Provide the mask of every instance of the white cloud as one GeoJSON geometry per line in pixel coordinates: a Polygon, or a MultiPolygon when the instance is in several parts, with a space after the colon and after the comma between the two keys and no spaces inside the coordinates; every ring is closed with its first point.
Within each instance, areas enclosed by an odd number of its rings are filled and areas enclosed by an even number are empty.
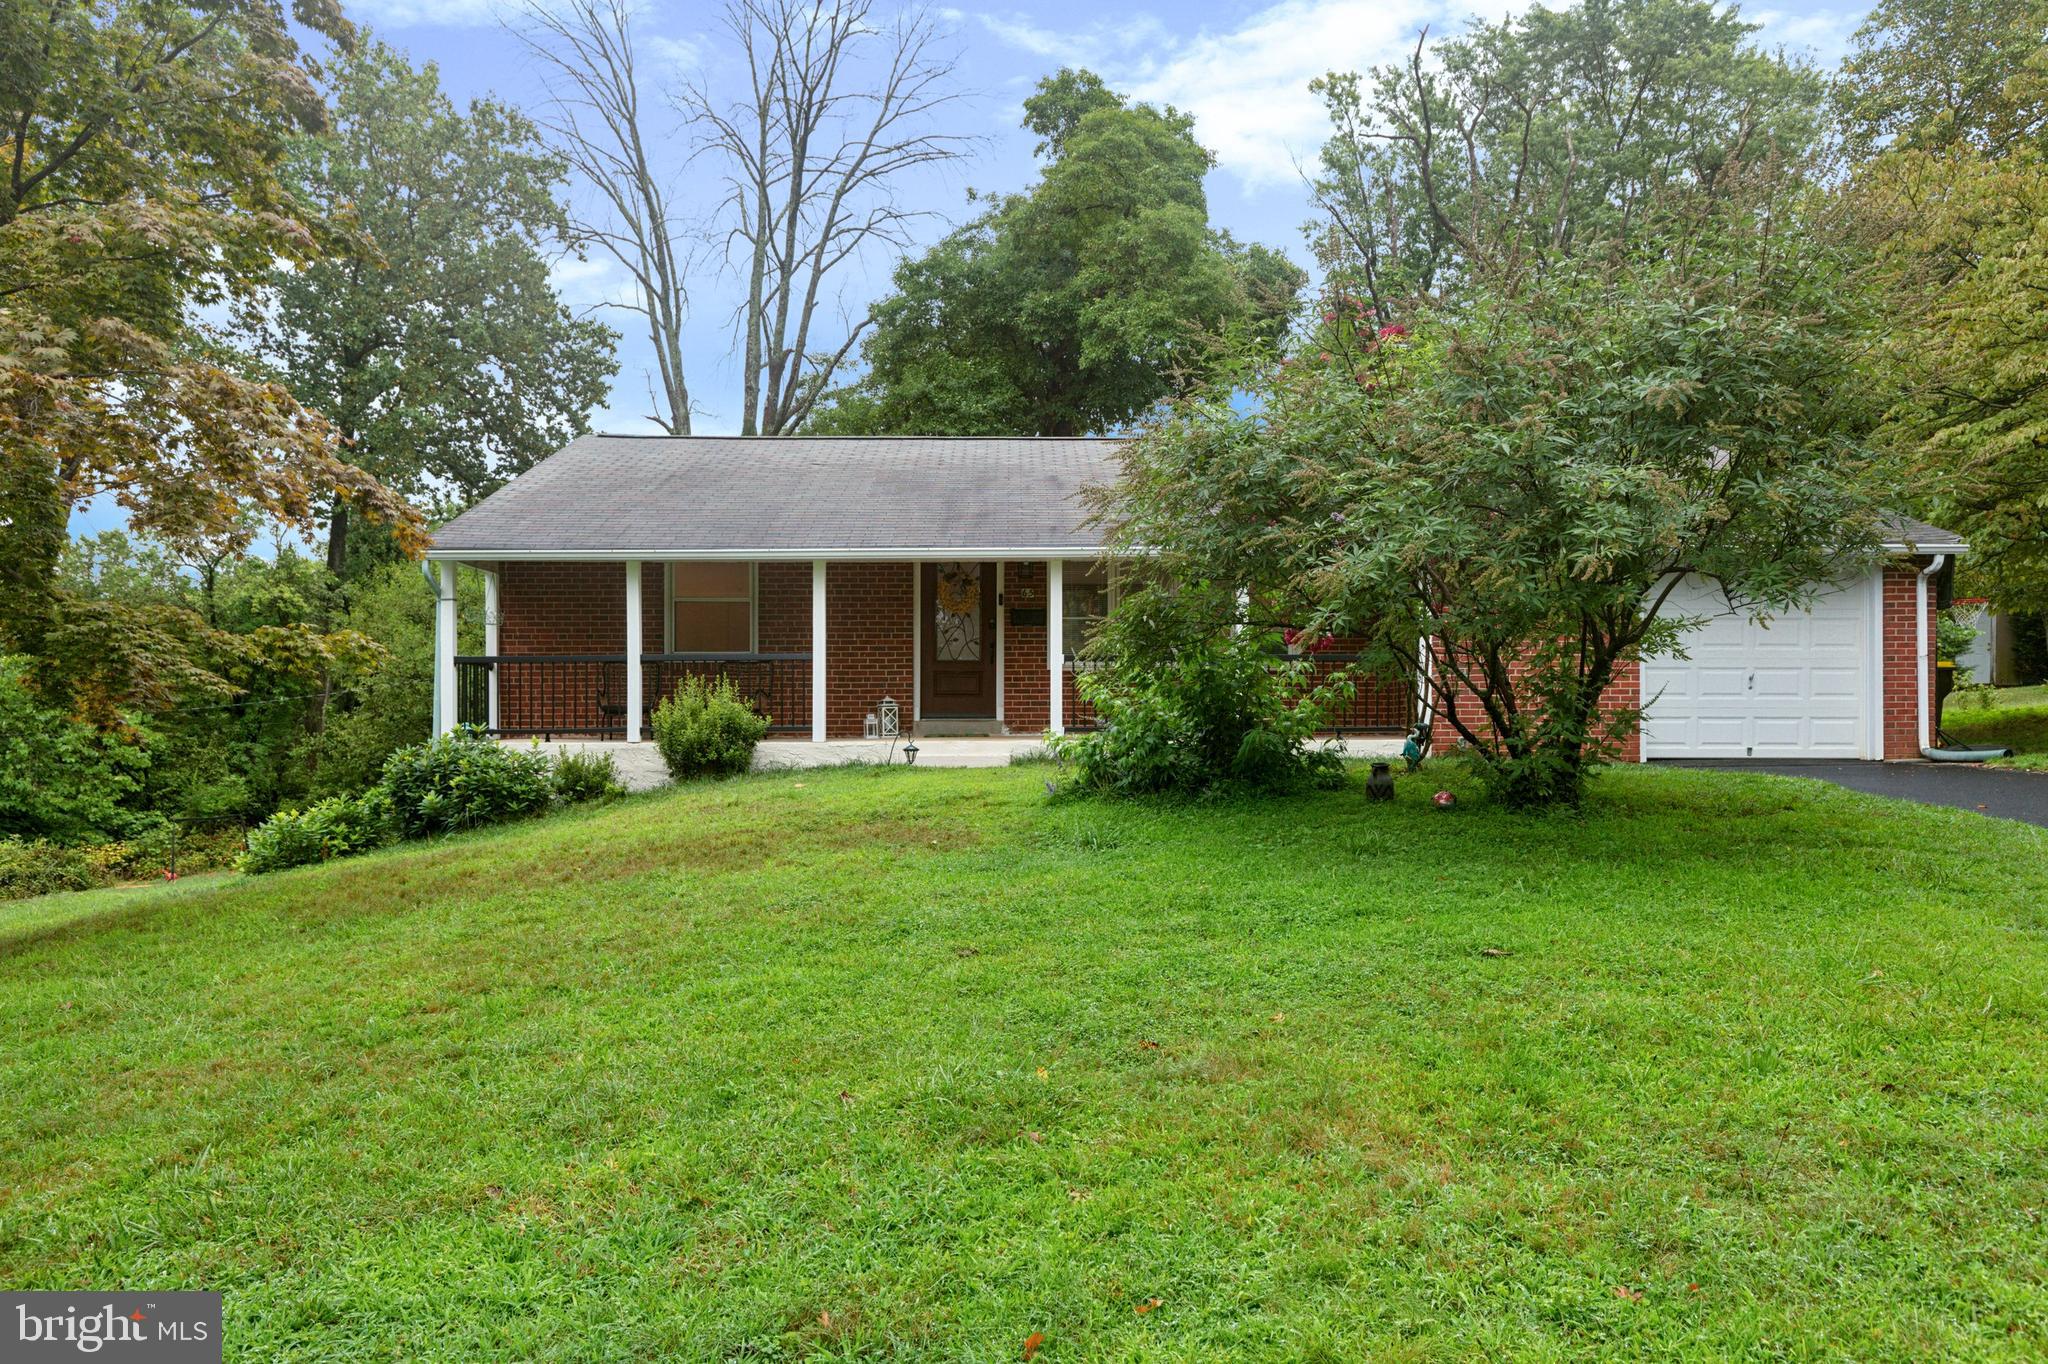
{"type": "Polygon", "coordinates": [[[364,21],[377,30],[431,27],[472,27],[495,25],[501,12],[500,0],[357,0],[350,8],[351,17],[364,21]]]}
{"type": "Polygon", "coordinates": [[[1823,70],[1831,70],[1838,66],[1848,51],[1852,37],[1867,15],[1867,9],[1855,8],[1796,13],[1775,9],[1746,12],[1743,17],[1760,26],[1752,41],[1766,48],[1785,47],[1791,54],[1810,56],[1823,70]]]}
{"type": "MultiPolygon", "coordinates": [[[[1171,104],[1195,116],[1198,139],[1217,153],[1220,167],[1241,179],[1247,192],[1297,182],[1297,164],[1311,161],[1329,127],[1321,102],[1307,90],[1311,80],[1330,71],[1362,70],[1403,57],[1424,25],[1442,33],[1461,27],[1472,6],[1447,0],[1280,0],[1228,29],[1202,29],[1182,39],[1151,15],[1134,15],[1062,35],[1017,16],[980,16],[984,27],[1003,40],[1032,54],[1096,68],[1114,87],[1144,101],[1171,104]]],[[[1522,7],[1520,0],[1492,0],[1483,7],[1492,17],[1522,7]]]]}

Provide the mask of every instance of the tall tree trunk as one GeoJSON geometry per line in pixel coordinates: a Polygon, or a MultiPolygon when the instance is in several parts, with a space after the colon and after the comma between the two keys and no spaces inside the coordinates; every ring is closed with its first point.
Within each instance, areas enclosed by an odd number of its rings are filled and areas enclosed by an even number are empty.
{"type": "Polygon", "coordinates": [[[349,511],[346,502],[337,501],[334,505],[330,523],[326,558],[328,571],[338,580],[344,576],[349,522],[349,511]]]}

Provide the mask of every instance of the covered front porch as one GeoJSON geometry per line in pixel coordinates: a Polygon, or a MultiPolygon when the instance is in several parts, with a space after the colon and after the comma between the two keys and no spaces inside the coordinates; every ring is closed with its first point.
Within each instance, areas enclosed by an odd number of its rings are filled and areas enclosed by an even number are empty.
{"type": "MultiPolygon", "coordinates": [[[[915,737],[934,763],[938,739],[984,741],[959,757],[992,758],[986,740],[1029,740],[1092,727],[1096,720],[1076,683],[1086,664],[1075,657],[1115,601],[1119,575],[1100,561],[1056,557],[888,558],[490,559],[437,555],[432,563],[437,592],[435,732],[473,724],[503,738],[638,744],[649,738],[652,709],[690,676],[724,677],[770,722],[769,738],[835,745],[915,737]],[[457,653],[457,567],[477,570],[483,577],[483,653],[457,653]]],[[[1411,722],[1407,688],[1360,679],[1356,701],[1331,727],[1336,737],[1398,736],[1411,722]]],[[[1315,656],[1319,668],[1343,667],[1351,656],[1336,650],[1315,656]]],[[[840,760],[876,760],[866,749],[840,760]]]]}
{"type": "Polygon", "coordinates": [[[652,708],[690,676],[725,677],[770,723],[770,737],[825,743],[898,737],[1040,737],[1093,723],[1074,683],[1073,649],[1108,609],[1109,576],[1094,563],[1059,559],[700,558],[667,560],[578,558],[488,559],[435,555],[432,566],[437,593],[435,730],[474,724],[505,738],[573,739],[638,744],[648,737],[652,708]],[[457,568],[478,570],[483,580],[483,653],[457,653],[457,568]]]}

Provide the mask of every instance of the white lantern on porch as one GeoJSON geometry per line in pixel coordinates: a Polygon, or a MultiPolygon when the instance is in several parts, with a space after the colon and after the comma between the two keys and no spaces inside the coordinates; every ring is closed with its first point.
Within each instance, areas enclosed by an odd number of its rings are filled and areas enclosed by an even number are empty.
{"type": "Polygon", "coordinates": [[[879,703],[877,712],[879,727],[879,737],[886,739],[893,739],[900,736],[900,706],[894,699],[885,695],[879,703]]]}

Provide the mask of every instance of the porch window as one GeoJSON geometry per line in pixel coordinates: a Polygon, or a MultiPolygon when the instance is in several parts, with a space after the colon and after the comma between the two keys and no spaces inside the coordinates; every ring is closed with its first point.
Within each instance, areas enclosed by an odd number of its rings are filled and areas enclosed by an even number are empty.
{"type": "Polygon", "coordinates": [[[755,648],[756,581],[754,564],[742,562],[677,562],[669,565],[670,599],[668,652],[678,653],[751,653],[755,648]]]}
{"type": "MultiPolygon", "coordinates": [[[[1094,562],[1070,561],[1065,565],[1062,608],[1064,649],[1067,662],[1075,662],[1078,654],[1099,632],[1114,603],[1115,584],[1107,566],[1094,562]]],[[[1081,660],[1081,666],[1087,666],[1089,661],[1081,660]]]]}

